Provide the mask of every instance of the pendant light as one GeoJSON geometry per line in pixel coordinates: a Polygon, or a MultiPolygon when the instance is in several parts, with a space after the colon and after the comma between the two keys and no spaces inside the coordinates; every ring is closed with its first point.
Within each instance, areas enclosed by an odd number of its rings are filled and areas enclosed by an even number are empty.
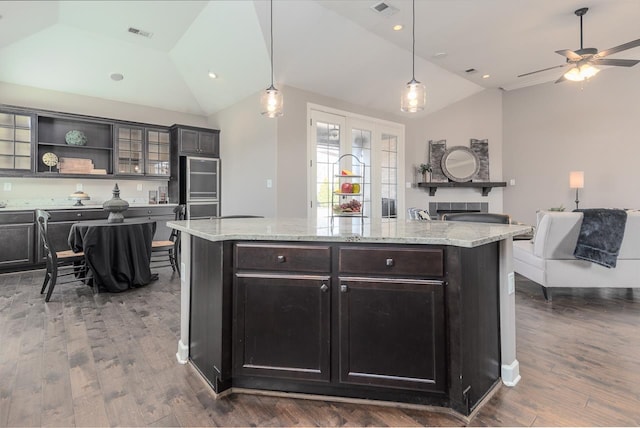
{"type": "Polygon", "coordinates": [[[412,1],[413,8],[412,13],[412,80],[407,83],[405,88],[403,91],[401,101],[401,110],[405,112],[410,112],[412,113],[424,110],[426,102],[426,91],[425,86],[415,79],[415,0],[412,1]]]}
{"type": "Polygon", "coordinates": [[[261,114],[271,118],[279,117],[283,115],[283,98],[282,93],[275,88],[273,82],[273,0],[270,0],[270,51],[271,73],[271,83],[270,87],[266,89],[261,98],[261,104],[262,108],[261,114]]]}

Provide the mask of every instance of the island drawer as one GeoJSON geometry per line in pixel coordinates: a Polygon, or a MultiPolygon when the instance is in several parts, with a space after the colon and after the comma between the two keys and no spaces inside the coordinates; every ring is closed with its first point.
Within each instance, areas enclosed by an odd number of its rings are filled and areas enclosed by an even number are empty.
{"type": "Polygon", "coordinates": [[[313,272],[317,273],[326,272],[330,272],[331,268],[330,246],[302,245],[247,244],[243,243],[238,243],[235,248],[236,269],[243,270],[288,271],[293,272],[313,272]]]}
{"type": "Polygon", "coordinates": [[[421,248],[389,247],[368,247],[341,247],[339,253],[339,273],[368,275],[373,274],[401,276],[417,276],[440,277],[444,276],[444,254],[441,248],[431,248],[427,249],[421,248]]]}

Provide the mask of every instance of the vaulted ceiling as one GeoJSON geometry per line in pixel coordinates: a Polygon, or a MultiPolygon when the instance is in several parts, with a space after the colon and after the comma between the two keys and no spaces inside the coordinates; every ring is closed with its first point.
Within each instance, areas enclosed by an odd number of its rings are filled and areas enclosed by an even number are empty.
{"type": "MultiPolygon", "coordinates": [[[[269,3],[264,0],[166,1],[0,1],[0,81],[202,115],[212,114],[266,88],[270,82],[269,43],[269,3]],[[150,33],[150,38],[127,31],[130,27],[150,33]],[[112,73],[121,73],[125,78],[118,82],[109,78],[112,73]],[[209,70],[220,76],[215,80],[208,77],[209,70]]],[[[581,7],[590,7],[584,19],[584,45],[602,50],[639,38],[640,0],[416,0],[416,78],[426,84],[428,96],[427,114],[487,88],[514,89],[555,80],[562,72],[557,69],[518,79],[516,75],[565,63],[555,50],[580,48],[579,20],[572,12],[581,7]]],[[[411,78],[411,0],[385,0],[393,14],[375,12],[372,8],[380,0],[274,0],[273,7],[275,86],[292,86],[397,115],[402,86],[411,78]],[[391,30],[396,23],[405,25],[402,31],[391,30]]],[[[616,54],[612,58],[640,59],[640,47],[616,54]]],[[[640,65],[625,71],[640,76],[640,65]]]]}

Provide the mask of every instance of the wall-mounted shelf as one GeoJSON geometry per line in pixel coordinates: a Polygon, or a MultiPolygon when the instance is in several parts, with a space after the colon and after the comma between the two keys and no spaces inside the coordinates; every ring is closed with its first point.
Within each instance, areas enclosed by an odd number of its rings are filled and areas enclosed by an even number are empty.
{"type": "Polygon", "coordinates": [[[429,189],[429,195],[434,196],[438,188],[480,188],[482,192],[482,196],[487,196],[491,190],[495,187],[506,187],[506,182],[419,182],[417,187],[429,189]]]}

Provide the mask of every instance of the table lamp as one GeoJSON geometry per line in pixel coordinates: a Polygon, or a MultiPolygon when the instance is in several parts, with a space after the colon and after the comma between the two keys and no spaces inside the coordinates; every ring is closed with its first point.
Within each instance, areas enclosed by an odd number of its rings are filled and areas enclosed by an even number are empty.
{"type": "Polygon", "coordinates": [[[571,189],[576,189],[576,199],[575,201],[576,205],[576,209],[578,209],[579,201],[578,193],[580,188],[584,188],[584,171],[571,171],[569,180],[571,189]]]}

